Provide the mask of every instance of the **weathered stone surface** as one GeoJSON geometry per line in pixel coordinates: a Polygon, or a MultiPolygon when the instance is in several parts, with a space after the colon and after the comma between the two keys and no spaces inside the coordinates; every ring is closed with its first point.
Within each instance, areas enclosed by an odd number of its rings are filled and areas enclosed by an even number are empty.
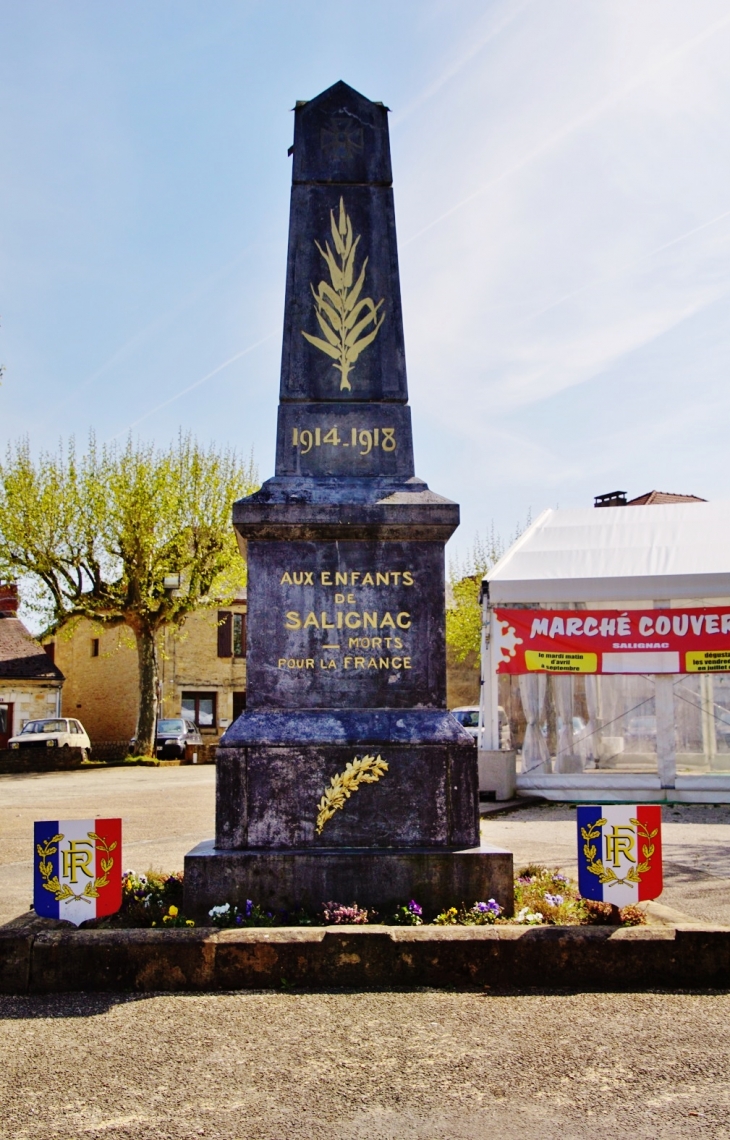
{"type": "Polygon", "coordinates": [[[79,990],[115,991],[134,990],[144,991],[195,990],[216,988],[214,976],[215,948],[204,930],[145,930],[70,931],[52,930],[35,934],[32,946],[29,991],[38,994],[79,990]]]}
{"type": "Polygon", "coordinates": [[[492,856],[448,853],[479,843],[476,755],[470,737],[446,711],[444,544],[459,524],[459,509],[414,475],[386,110],[340,82],[310,102],[297,104],[276,472],[256,493],[234,505],[233,522],[248,564],[247,711],[225,735],[218,754],[216,843],[190,855],[189,901],[201,913],[217,902],[244,899],[292,909],[350,896],[365,906],[395,905],[419,894],[428,908],[488,890],[492,856]],[[331,815],[320,815],[320,800],[345,788],[331,815]],[[352,784],[352,764],[371,766],[352,784]]]}
{"type": "Polygon", "coordinates": [[[300,907],[317,912],[328,900],[374,909],[384,917],[414,897],[423,907],[428,920],[447,907],[494,897],[509,915],[513,908],[512,854],[499,848],[477,847],[460,851],[429,849],[358,850],[341,846],[323,850],[275,851],[219,851],[209,842],[199,844],[185,858],[185,909],[202,920],[212,904],[228,902],[244,907],[247,899],[254,899],[267,909],[296,913],[300,907]]]}
{"type": "Polygon", "coordinates": [[[405,357],[392,189],[371,186],[317,185],[294,185],[291,200],[290,231],[281,386],[281,400],[407,401],[405,357]],[[339,264],[331,227],[336,227],[342,210],[356,242],[351,288],[364,272],[360,295],[377,306],[375,321],[363,331],[364,335],[378,327],[375,343],[359,355],[346,379],[330,356],[307,339],[304,333],[322,340],[323,336],[313,292],[319,292],[321,281],[330,287],[335,283],[321,250],[329,249],[339,264]]]}
{"type": "Polygon", "coordinates": [[[358,745],[356,754],[353,747],[293,744],[285,748],[266,745],[218,750],[218,791],[216,809],[216,846],[221,849],[350,846],[381,848],[408,846],[454,847],[478,844],[478,793],[472,748],[437,745],[358,745]],[[318,804],[335,776],[345,772],[350,761],[368,755],[381,759],[389,766],[377,782],[361,784],[317,834],[318,804]]]}
{"type": "Polygon", "coordinates": [[[392,178],[386,106],[381,103],[371,101],[340,80],[311,100],[297,102],[295,117],[293,183],[340,183],[390,185],[392,178]]]}
{"type": "Polygon", "coordinates": [[[443,608],[444,586],[443,553],[440,544],[409,542],[337,542],[249,541],[248,548],[250,588],[248,618],[250,708],[419,708],[444,707],[446,682],[443,608]]]}
{"type": "Polygon", "coordinates": [[[335,478],[275,477],[266,481],[258,492],[233,504],[233,523],[242,545],[250,539],[313,539],[423,541],[445,544],[459,525],[459,506],[430,490],[425,482],[417,477],[401,480],[378,475],[366,478],[335,478]]]}
{"type": "Polygon", "coordinates": [[[375,989],[407,986],[569,989],[597,992],[659,987],[726,988],[730,982],[730,928],[706,925],[625,928],[605,927],[390,927],[384,926],[311,928],[154,930],[113,930],[39,929],[43,921],[28,915],[17,926],[0,928],[0,974],[7,993],[117,992],[186,991],[280,988],[283,983],[303,988],[346,987],[375,989]],[[22,969],[6,968],[6,959],[17,954],[18,939],[23,941],[22,969]]]}
{"type": "Polygon", "coordinates": [[[248,710],[227,731],[221,742],[221,748],[233,748],[257,744],[285,746],[298,743],[319,744],[375,745],[382,744],[443,744],[473,747],[473,740],[451,714],[445,710],[337,709],[332,708],[321,710],[248,710]]]}
{"type": "Polygon", "coordinates": [[[413,477],[414,469],[410,408],[404,405],[368,403],[297,403],[280,404],[277,435],[276,471],[277,476],[316,477],[344,476],[376,478],[374,460],[377,460],[377,475],[402,480],[413,477]]]}
{"type": "Polygon", "coordinates": [[[0,929],[0,993],[7,994],[22,993],[27,991],[29,983],[31,950],[33,942],[33,931],[26,926],[18,928],[17,924],[10,924],[0,929]]]}

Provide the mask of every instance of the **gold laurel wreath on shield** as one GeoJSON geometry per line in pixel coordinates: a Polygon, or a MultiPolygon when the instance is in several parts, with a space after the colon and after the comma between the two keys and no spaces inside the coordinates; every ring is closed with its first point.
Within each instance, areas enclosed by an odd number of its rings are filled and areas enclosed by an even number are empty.
{"type": "Polygon", "coordinates": [[[69,902],[73,899],[90,903],[91,899],[98,897],[99,890],[107,886],[109,882],[109,876],[114,864],[113,852],[117,846],[117,841],[109,843],[95,832],[87,832],[88,838],[93,839],[97,845],[96,850],[103,852],[104,856],[101,860],[102,875],[87,883],[82,893],[75,893],[68,883],[61,884],[57,875],[53,875],[53,865],[47,860],[58,851],[55,845],[64,839],[64,835],[59,833],[47,840],[42,844],[37,844],[37,853],[39,857],[38,870],[44,880],[42,888],[52,893],[56,901],[69,902]]]}
{"type": "Polygon", "coordinates": [[[354,237],[351,219],[345,211],[344,202],[340,197],[338,220],[330,210],[332,235],[335,251],[326,241],[324,249],[315,239],[315,244],[326,264],[330,275],[330,282],[320,281],[317,289],[310,283],[317,321],[325,339],[301,330],[306,340],[336,362],[333,367],[341,373],[340,390],[352,390],[349,374],[361,353],[376,339],[386,313],[378,314],[384,299],[376,303],[369,297],[360,298],[365,281],[368,258],[364,260],[358,277],[354,284],[356,254],[361,235],[354,237]]]}
{"type": "Polygon", "coordinates": [[[581,835],[584,841],[583,853],[587,861],[587,870],[597,876],[602,884],[613,885],[622,885],[627,883],[640,884],[642,875],[650,871],[652,858],[655,852],[655,846],[652,841],[658,833],[658,827],[651,832],[646,824],[642,824],[638,819],[632,818],[628,821],[637,827],[637,835],[647,842],[642,844],[643,861],[636,866],[631,868],[625,878],[619,878],[613,869],[605,867],[601,859],[596,857],[598,853],[595,841],[600,835],[600,828],[607,823],[607,818],[601,818],[586,827],[581,827],[581,835]]]}
{"type": "Polygon", "coordinates": [[[358,790],[361,784],[378,782],[390,766],[379,756],[366,755],[360,759],[356,758],[347,764],[345,771],[332,777],[329,785],[319,801],[316,828],[317,834],[321,834],[326,823],[334,816],[335,812],[342,809],[352,794],[358,790]]]}

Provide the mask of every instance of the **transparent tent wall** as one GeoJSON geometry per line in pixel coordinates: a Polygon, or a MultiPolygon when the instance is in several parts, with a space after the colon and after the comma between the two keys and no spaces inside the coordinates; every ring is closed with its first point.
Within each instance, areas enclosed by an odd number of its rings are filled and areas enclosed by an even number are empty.
{"type": "MultiPolygon", "coordinates": [[[[588,770],[653,773],[657,771],[655,688],[653,675],[617,676],[549,675],[544,677],[544,696],[537,724],[545,742],[550,767],[543,763],[525,770],[521,759],[528,721],[518,676],[499,676],[500,722],[504,724],[503,741],[518,752],[518,770],[566,772],[588,770]],[[570,710],[570,724],[565,723],[566,702],[570,710]]],[[[730,772],[730,675],[724,674],[674,676],[673,683],[676,763],[677,773],[730,772]]]]}

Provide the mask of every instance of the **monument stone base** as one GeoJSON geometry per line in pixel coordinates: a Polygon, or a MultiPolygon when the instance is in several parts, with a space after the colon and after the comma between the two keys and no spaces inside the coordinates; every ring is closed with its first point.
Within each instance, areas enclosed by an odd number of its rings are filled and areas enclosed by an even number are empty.
{"type": "Polygon", "coordinates": [[[509,916],[513,911],[513,857],[510,851],[485,845],[461,850],[395,848],[374,850],[353,848],[286,850],[219,850],[212,841],[203,841],[185,856],[184,914],[204,923],[212,906],[228,902],[243,909],[249,898],[266,910],[294,914],[302,908],[312,913],[320,912],[324,903],[334,901],[376,910],[383,920],[413,898],[424,907],[424,921],[429,921],[446,908],[494,898],[509,916]]]}

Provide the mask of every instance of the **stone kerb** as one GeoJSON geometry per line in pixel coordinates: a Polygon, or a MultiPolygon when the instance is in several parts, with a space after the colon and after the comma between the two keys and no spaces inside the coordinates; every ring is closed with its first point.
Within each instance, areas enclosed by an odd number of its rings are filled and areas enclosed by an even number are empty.
{"type": "Polygon", "coordinates": [[[308,989],[340,987],[361,989],[422,986],[495,989],[562,988],[597,991],[654,987],[726,987],[730,981],[730,927],[694,924],[656,927],[523,928],[514,926],[463,928],[328,927],[233,930],[76,930],[28,915],[0,929],[0,993],[203,991],[297,987],[308,989]]]}

